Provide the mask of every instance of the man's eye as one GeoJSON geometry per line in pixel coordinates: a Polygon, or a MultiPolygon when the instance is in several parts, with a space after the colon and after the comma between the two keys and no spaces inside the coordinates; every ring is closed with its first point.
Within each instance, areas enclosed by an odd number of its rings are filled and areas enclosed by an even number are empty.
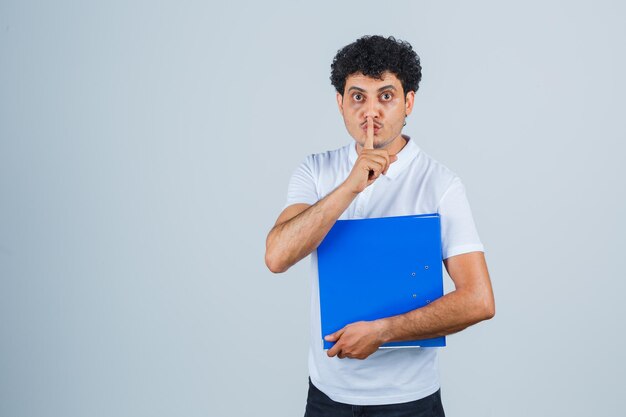
{"type": "Polygon", "coordinates": [[[386,101],[391,100],[392,96],[390,93],[384,93],[381,95],[382,99],[386,101]]]}
{"type": "Polygon", "coordinates": [[[362,95],[358,93],[357,93],[353,95],[354,100],[357,101],[361,101],[362,99],[362,95]]]}

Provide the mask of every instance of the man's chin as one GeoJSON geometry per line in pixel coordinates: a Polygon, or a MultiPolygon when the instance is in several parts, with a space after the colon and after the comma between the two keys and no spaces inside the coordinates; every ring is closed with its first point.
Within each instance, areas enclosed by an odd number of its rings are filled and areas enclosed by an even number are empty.
{"type": "MultiPolygon", "coordinates": [[[[380,149],[390,144],[391,142],[390,140],[386,140],[378,136],[374,136],[374,143],[373,145],[374,149],[380,149]]],[[[367,139],[359,138],[359,140],[354,140],[362,147],[364,147],[367,139]]]]}

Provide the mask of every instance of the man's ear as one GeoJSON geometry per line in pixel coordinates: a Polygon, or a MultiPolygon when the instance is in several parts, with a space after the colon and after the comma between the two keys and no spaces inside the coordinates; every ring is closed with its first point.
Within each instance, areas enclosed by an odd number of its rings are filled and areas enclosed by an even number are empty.
{"type": "Polygon", "coordinates": [[[407,116],[410,115],[413,109],[415,93],[414,91],[410,91],[406,94],[405,103],[405,112],[407,116]]]}
{"type": "Polygon", "coordinates": [[[339,110],[342,116],[343,116],[343,109],[342,105],[343,101],[343,97],[338,91],[336,94],[336,98],[339,110]]]}

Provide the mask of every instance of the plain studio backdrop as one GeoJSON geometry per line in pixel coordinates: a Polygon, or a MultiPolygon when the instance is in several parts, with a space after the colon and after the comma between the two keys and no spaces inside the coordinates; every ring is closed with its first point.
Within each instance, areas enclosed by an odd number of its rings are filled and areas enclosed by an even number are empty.
{"type": "MultiPolygon", "coordinates": [[[[497,307],[496,318],[451,336],[440,356],[443,401],[448,416],[623,416],[625,284],[625,183],[626,9],[619,1],[435,2],[189,2],[0,2],[0,416],[301,416],[306,400],[309,332],[309,257],[282,274],[271,274],[264,264],[265,238],[284,204],[289,176],[307,154],[338,148],[353,141],[344,128],[329,80],[330,64],[337,50],[365,34],[393,35],[411,43],[422,59],[423,77],[406,130],[422,149],[457,173],[465,183],[492,277],[497,307]]],[[[386,242],[364,242],[363,256],[386,242]]]]}

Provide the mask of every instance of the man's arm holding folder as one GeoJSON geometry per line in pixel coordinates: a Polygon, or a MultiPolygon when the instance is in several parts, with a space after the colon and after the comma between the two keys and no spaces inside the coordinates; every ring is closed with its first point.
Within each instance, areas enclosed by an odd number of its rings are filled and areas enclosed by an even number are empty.
{"type": "Polygon", "coordinates": [[[367,322],[365,321],[349,324],[342,329],[326,337],[326,341],[336,341],[336,344],[326,353],[331,357],[336,355],[340,358],[364,359],[376,351],[381,345],[389,342],[425,339],[448,335],[462,330],[481,321],[492,318],[495,314],[495,304],[489,276],[483,252],[471,252],[444,259],[444,264],[455,285],[455,290],[425,306],[400,315],[367,322]]]}

